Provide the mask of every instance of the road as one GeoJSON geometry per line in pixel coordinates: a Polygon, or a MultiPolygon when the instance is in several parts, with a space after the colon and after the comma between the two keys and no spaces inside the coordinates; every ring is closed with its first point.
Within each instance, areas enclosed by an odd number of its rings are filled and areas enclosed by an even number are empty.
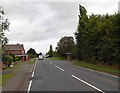
{"type": "Polygon", "coordinates": [[[97,91],[103,93],[107,93],[105,92],[111,91],[111,93],[119,90],[118,86],[118,77],[117,77],[103,73],[101,73],[91,70],[76,66],[72,65],[70,62],[64,61],[58,61],[45,59],[43,60],[37,60],[34,68],[32,74],[28,88],[28,92],[33,91],[97,91]]]}

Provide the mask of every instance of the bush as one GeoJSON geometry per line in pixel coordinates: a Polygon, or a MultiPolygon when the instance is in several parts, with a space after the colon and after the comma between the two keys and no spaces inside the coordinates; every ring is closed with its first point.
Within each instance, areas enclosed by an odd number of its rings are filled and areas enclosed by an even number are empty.
{"type": "Polygon", "coordinates": [[[8,57],[2,57],[2,62],[7,62],[8,57]]]}
{"type": "Polygon", "coordinates": [[[8,61],[7,59],[8,63],[9,68],[11,64],[12,61],[13,63],[13,57],[12,56],[8,56],[8,61]]]}
{"type": "Polygon", "coordinates": [[[32,54],[28,54],[29,59],[30,58],[34,58],[35,56],[32,54]]]}
{"type": "Polygon", "coordinates": [[[19,59],[16,55],[15,58],[15,62],[19,60],[19,59]]]}
{"type": "Polygon", "coordinates": [[[13,57],[12,56],[8,56],[8,62],[13,62],[13,57]]]}

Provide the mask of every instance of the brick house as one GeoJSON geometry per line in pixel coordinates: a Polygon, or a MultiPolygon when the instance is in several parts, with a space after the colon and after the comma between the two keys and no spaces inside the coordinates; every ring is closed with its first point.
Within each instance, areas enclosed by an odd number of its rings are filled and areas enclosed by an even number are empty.
{"type": "Polygon", "coordinates": [[[23,44],[7,44],[4,48],[6,54],[13,54],[17,56],[22,60],[25,61],[27,59],[27,55],[25,54],[25,50],[23,44]]]}

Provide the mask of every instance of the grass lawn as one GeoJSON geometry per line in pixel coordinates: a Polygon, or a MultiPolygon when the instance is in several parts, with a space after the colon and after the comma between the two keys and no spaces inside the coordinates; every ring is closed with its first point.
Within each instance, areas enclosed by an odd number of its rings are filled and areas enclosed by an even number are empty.
{"type": "Polygon", "coordinates": [[[87,68],[99,71],[109,73],[114,75],[118,75],[116,76],[120,75],[120,71],[119,73],[118,68],[114,68],[109,66],[103,65],[96,65],[98,64],[95,65],[91,63],[80,61],[73,61],[73,64],[76,65],[87,68]]]}
{"type": "Polygon", "coordinates": [[[59,57],[52,57],[48,59],[52,60],[65,60],[65,58],[59,57]]]}
{"type": "Polygon", "coordinates": [[[8,80],[14,76],[14,73],[11,73],[7,74],[2,74],[2,81],[1,85],[4,85],[8,80]]]}
{"type": "MultiPolygon", "coordinates": [[[[0,73],[0,85],[4,85],[7,81],[15,75],[14,71],[11,73],[3,74],[1,75],[0,73]]],[[[11,67],[7,67],[3,70],[15,70],[19,68],[22,64],[23,64],[25,63],[21,61],[17,63],[16,62],[15,66],[11,67]]]]}
{"type": "Polygon", "coordinates": [[[2,84],[2,74],[0,74],[0,87],[2,84]]]}

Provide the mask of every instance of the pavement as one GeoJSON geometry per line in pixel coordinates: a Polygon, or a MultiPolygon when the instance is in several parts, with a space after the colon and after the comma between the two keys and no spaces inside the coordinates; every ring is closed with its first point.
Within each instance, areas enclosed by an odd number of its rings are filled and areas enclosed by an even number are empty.
{"type": "Polygon", "coordinates": [[[34,70],[33,70],[30,81],[29,80],[29,85],[28,92],[35,91],[82,91],[86,92],[89,91],[93,92],[94,91],[98,93],[120,93],[120,90],[119,83],[118,83],[120,78],[119,77],[110,75],[106,73],[100,73],[93,70],[86,69],[81,67],[75,66],[69,62],[65,61],[61,61],[53,60],[43,59],[45,60],[38,60],[35,64],[34,70]]]}
{"type": "MultiPolygon", "coordinates": [[[[6,91],[26,91],[25,88],[26,90],[26,86],[28,78],[30,74],[30,70],[33,64],[28,64],[27,62],[23,62],[25,63],[21,65],[18,69],[14,70],[13,69],[14,73],[16,74],[13,76],[14,77],[7,81],[7,82],[3,87],[2,85],[2,89],[3,93],[5,92],[6,93],[6,91]]],[[[11,73],[13,71],[12,70],[7,70],[3,70],[2,74],[9,73],[11,73]]]]}

